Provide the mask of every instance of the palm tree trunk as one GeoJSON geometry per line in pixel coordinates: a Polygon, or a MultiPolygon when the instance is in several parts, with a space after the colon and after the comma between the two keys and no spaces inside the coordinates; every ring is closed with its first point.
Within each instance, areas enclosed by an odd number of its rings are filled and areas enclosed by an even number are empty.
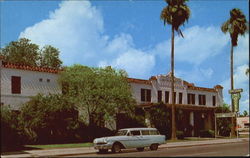
{"type": "Polygon", "coordinates": [[[175,119],[175,109],[174,94],[174,28],[172,25],[172,37],[171,42],[172,46],[171,49],[172,47],[171,52],[171,87],[172,103],[172,133],[171,138],[172,140],[176,140],[176,126],[175,122],[176,124],[175,119]]]}
{"type": "MultiPolygon", "coordinates": [[[[231,79],[231,90],[235,89],[234,88],[234,84],[233,71],[233,62],[234,64],[233,59],[233,46],[231,43],[231,61],[230,59],[231,65],[230,64],[231,71],[231,75],[230,73],[231,79]]],[[[232,117],[231,120],[232,125],[231,130],[231,136],[234,137],[235,135],[235,128],[236,120],[236,116],[234,117],[232,117]]],[[[233,100],[231,95],[231,106],[232,110],[230,111],[235,112],[234,109],[235,109],[234,106],[233,100]]]]}

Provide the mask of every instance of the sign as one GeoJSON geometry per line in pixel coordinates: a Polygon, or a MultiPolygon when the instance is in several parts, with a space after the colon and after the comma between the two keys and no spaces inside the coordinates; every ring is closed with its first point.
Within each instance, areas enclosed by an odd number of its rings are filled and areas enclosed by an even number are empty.
{"type": "Polygon", "coordinates": [[[233,102],[234,108],[233,110],[236,112],[240,111],[239,110],[239,101],[241,97],[241,94],[239,93],[243,92],[243,89],[235,89],[233,90],[229,90],[230,95],[231,93],[231,98],[233,102]]]}
{"type": "Polygon", "coordinates": [[[233,93],[235,94],[231,94],[231,99],[232,97],[234,107],[234,111],[237,112],[239,111],[239,101],[241,97],[241,94],[239,93],[233,93]]]}
{"type": "Polygon", "coordinates": [[[243,89],[232,89],[234,90],[229,90],[230,95],[231,94],[235,94],[238,93],[243,92],[243,89]]]}
{"type": "Polygon", "coordinates": [[[236,113],[215,113],[216,118],[220,118],[231,117],[235,117],[236,115],[236,113]]]}

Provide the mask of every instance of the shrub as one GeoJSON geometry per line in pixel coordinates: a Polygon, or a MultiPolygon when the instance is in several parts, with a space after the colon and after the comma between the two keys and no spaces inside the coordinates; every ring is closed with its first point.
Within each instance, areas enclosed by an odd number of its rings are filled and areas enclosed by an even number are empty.
{"type": "Polygon", "coordinates": [[[64,98],[59,95],[53,95],[43,96],[39,94],[24,105],[21,110],[20,117],[20,126],[22,126],[24,130],[24,136],[26,136],[26,143],[61,143],[72,142],[74,139],[74,131],[78,128],[79,124],[77,120],[78,114],[73,105],[71,104],[64,98]]]}
{"type": "Polygon", "coordinates": [[[18,123],[17,117],[17,113],[13,112],[7,107],[1,107],[1,152],[3,151],[10,150],[17,147],[21,145],[21,138],[19,134],[18,123]]]}
{"type": "Polygon", "coordinates": [[[171,138],[171,110],[166,107],[163,103],[159,103],[155,105],[149,110],[149,115],[151,122],[152,125],[159,130],[160,134],[165,135],[167,140],[171,138]]]}
{"type": "Polygon", "coordinates": [[[176,137],[179,139],[184,139],[184,132],[182,131],[176,131],[176,137]]]}
{"type": "Polygon", "coordinates": [[[200,130],[200,137],[210,137],[208,138],[214,137],[215,132],[212,130],[200,130]]]}

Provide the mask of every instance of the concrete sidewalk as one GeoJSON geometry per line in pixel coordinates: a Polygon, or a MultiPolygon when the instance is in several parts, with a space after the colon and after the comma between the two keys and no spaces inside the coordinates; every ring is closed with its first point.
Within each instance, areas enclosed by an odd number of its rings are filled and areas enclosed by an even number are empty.
{"type": "MultiPolygon", "coordinates": [[[[5,155],[1,155],[2,158],[19,157],[43,157],[62,156],[73,155],[71,156],[77,155],[75,156],[82,154],[88,154],[98,152],[92,147],[81,147],[79,148],[67,148],[53,149],[31,150],[23,151],[23,153],[21,154],[5,155]]],[[[218,139],[213,139],[197,141],[172,142],[164,144],[159,146],[160,150],[162,148],[174,148],[181,147],[194,146],[209,145],[216,144],[233,143],[245,141],[249,141],[249,138],[221,139],[216,138],[218,139]]]]}

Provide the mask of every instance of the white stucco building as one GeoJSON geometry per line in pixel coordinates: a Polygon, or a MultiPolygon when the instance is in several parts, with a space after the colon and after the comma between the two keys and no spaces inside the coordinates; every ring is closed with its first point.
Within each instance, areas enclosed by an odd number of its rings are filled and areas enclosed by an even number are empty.
{"type": "MultiPolygon", "coordinates": [[[[184,115],[184,119],[181,126],[177,124],[177,129],[184,131],[191,125],[194,128],[186,135],[193,136],[198,136],[200,130],[206,130],[214,128],[214,110],[219,106],[223,105],[223,92],[222,94],[223,86],[217,85],[212,88],[197,87],[193,84],[183,80],[179,78],[175,78],[175,86],[174,90],[175,102],[175,107],[181,110],[184,115]]],[[[129,78],[128,80],[131,86],[133,95],[135,98],[139,106],[145,109],[149,108],[154,106],[154,103],[158,103],[162,102],[169,108],[171,108],[172,99],[171,90],[171,78],[170,73],[166,75],[161,75],[153,76],[148,80],[137,79],[129,78]]]]}
{"type": "Polygon", "coordinates": [[[51,69],[45,68],[33,67],[14,64],[8,63],[3,61],[3,59],[0,55],[0,78],[1,78],[0,82],[1,88],[0,95],[0,99],[1,105],[10,105],[10,107],[14,110],[18,110],[23,103],[27,102],[30,98],[31,97],[37,95],[38,93],[45,94],[50,94],[61,93],[61,89],[57,82],[58,74],[58,70],[51,69]]]}
{"type": "MultiPolygon", "coordinates": [[[[37,95],[38,93],[45,94],[52,94],[61,93],[61,86],[58,84],[59,70],[37,67],[32,67],[8,63],[3,61],[3,57],[0,56],[0,97],[1,106],[9,105],[14,110],[20,109],[21,105],[29,100],[33,96],[37,95]]],[[[186,125],[190,125],[194,128],[187,135],[194,136],[198,134],[199,130],[206,129],[214,129],[214,110],[219,106],[223,104],[223,96],[222,91],[223,87],[219,85],[216,85],[212,88],[197,87],[193,84],[179,78],[175,78],[175,103],[177,109],[181,109],[183,111],[185,118],[183,122],[184,126],[176,127],[179,128],[185,128],[186,125]]],[[[146,109],[152,107],[154,103],[163,102],[170,109],[172,101],[171,94],[171,83],[170,74],[162,75],[153,76],[148,80],[128,78],[128,81],[131,86],[131,91],[137,103],[139,108],[146,109]]],[[[111,128],[117,128],[117,124],[111,128]]],[[[184,130],[186,129],[179,129],[184,130]]]]}

